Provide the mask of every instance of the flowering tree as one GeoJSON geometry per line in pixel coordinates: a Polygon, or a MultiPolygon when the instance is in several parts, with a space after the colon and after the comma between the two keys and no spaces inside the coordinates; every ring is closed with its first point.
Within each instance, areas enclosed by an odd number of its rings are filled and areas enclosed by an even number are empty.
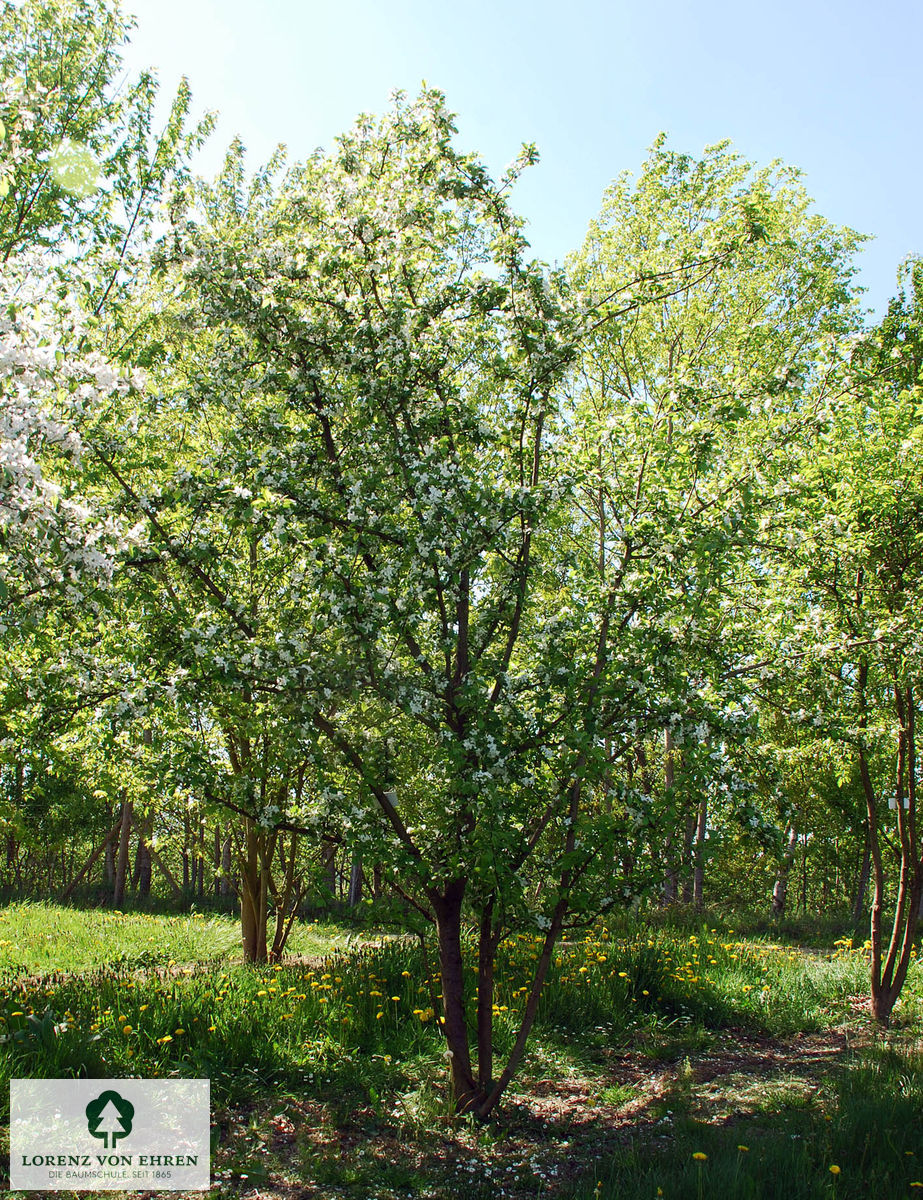
{"type": "Polygon", "coordinates": [[[911,964],[923,890],[923,863],[917,827],[916,719],[920,709],[922,631],[919,620],[923,462],[920,428],[923,270],[913,259],[902,270],[900,291],[879,327],[830,351],[841,386],[819,417],[815,437],[801,448],[801,459],[789,482],[786,504],[771,526],[778,549],[775,570],[778,671],[766,671],[799,707],[798,716],[839,765],[842,780],[858,774],[864,805],[873,890],[870,921],[871,1011],[877,1020],[887,1026],[911,964]]]}
{"type": "MultiPolygon", "coordinates": [[[[135,551],[144,525],[125,519],[86,432],[108,406],[124,400],[144,382],[134,360],[136,328],[123,321],[125,301],[151,242],[155,212],[170,187],[182,182],[187,155],[208,129],[206,123],[188,132],[189,88],[181,86],[159,133],[152,127],[157,84],[149,73],[134,80],[119,80],[120,50],[131,24],[110,0],[78,0],[70,5],[28,0],[0,5],[0,627],[3,655],[0,696],[4,754],[15,780],[29,779],[25,762],[57,761],[65,775],[73,736],[69,716],[132,688],[131,668],[115,659],[117,621],[105,621],[101,603],[120,558],[135,551]]],[[[93,792],[107,785],[106,771],[99,771],[93,792]]]]}
{"type": "Polygon", "coordinates": [[[111,394],[128,391],[129,381],[115,372],[98,354],[70,355],[63,347],[80,341],[74,323],[62,323],[47,302],[25,299],[26,280],[11,289],[14,280],[9,263],[3,281],[5,293],[0,321],[0,559],[0,600],[5,611],[15,610],[18,622],[23,620],[26,606],[45,597],[53,586],[72,600],[79,598],[86,583],[97,584],[111,577],[114,556],[127,542],[113,517],[93,517],[87,498],[74,494],[68,480],[79,466],[81,443],[73,419],[86,409],[102,404],[111,394]]]}
{"type": "Polygon", "coordinates": [[[115,393],[123,393],[140,378],[131,368],[130,341],[119,327],[119,304],[132,263],[150,238],[154,209],[170,181],[182,179],[184,157],[207,130],[207,123],[190,134],[184,131],[190,96],[184,84],[174,101],[161,136],[151,135],[156,83],[148,73],[120,89],[116,79],[129,22],[108,0],[81,0],[67,8],[27,1],[21,4],[4,3],[0,15],[0,421],[0,532],[0,600],[22,620],[21,605],[46,595],[52,584],[75,598],[82,582],[94,585],[110,577],[113,555],[124,543],[112,515],[90,516],[96,505],[77,478],[82,444],[78,428],[115,393]],[[114,366],[107,359],[107,339],[120,348],[114,366]]]}
{"type": "Polygon", "coordinates": [[[667,903],[678,900],[681,877],[685,896],[701,902],[709,794],[727,816],[759,830],[756,707],[748,665],[760,638],[752,617],[761,607],[760,525],[791,465],[795,447],[831,388],[817,361],[822,342],[856,327],[855,305],[850,293],[851,256],[859,239],[815,214],[794,170],[776,164],[759,170],[732,152],[727,142],[708,149],[700,160],[670,150],[660,137],[635,182],[625,175],[613,184],[579,254],[570,263],[572,279],[587,301],[637,292],[639,277],[657,279],[660,296],[620,320],[600,322],[585,336],[570,390],[584,468],[577,520],[587,534],[585,572],[597,574],[600,589],[618,588],[625,598],[626,622],[645,631],[647,679],[638,681],[635,732],[612,741],[613,770],[633,780],[667,903]]]}
{"type": "MultiPolygon", "coordinates": [[[[209,793],[242,814],[254,836],[332,821],[436,932],[442,992],[442,1020],[458,1107],[487,1116],[499,1101],[523,1054],[555,944],[563,929],[615,903],[624,891],[612,868],[615,838],[633,814],[612,777],[612,747],[637,743],[638,731],[690,705],[689,673],[674,647],[668,608],[684,589],[664,531],[647,522],[622,563],[614,483],[606,482],[606,530],[578,515],[578,501],[601,487],[586,406],[562,402],[579,343],[604,325],[626,321],[711,275],[754,238],[754,217],[728,223],[698,246],[691,233],[677,261],[645,265],[572,305],[563,281],[533,261],[506,193],[531,151],[499,182],[452,144],[454,128],[438,93],[426,92],[413,104],[400,97],[381,121],[363,118],[335,149],[290,172],[277,192],[264,174],[249,189],[235,153],[219,183],[178,216],[170,252],[162,262],[161,343],[171,350],[154,366],[139,436],[111,450],[126,500],[146,519],[151,550],[135,561],[146,618],[160,631],[147,645],[169,692],[204,712],[200,762],[209,793]],[[512,929],[536,930],[539,946],[509,1059],[494,1075],[493,990],[498,948],[512,929]],[[468,928],[474,931],[474,964],[466,951],[468,928]]],[[[720,501],[722,518],[733,508],[709,472],[686,536],[705,564],[710,536],[720,552],[735,539],[704,514],[720,501]]],[[[654,492],[681,507],[695,484],[671,484],[681,457],[659,433],[650,461],[654,492]]]]}

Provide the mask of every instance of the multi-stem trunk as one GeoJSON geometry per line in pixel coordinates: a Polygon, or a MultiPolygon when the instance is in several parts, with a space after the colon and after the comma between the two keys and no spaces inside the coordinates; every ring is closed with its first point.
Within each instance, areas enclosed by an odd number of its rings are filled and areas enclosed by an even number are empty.
{"type": "MultiPolygon", "coordinates": [[[[894,680],[893,694],[898,726],[896,774],[894,803],[900,864],[897,893],[888,949],[884,951],[883,932],[886,883],[877,803],[864,744],[860,742],[859,757],[860,775],[866,800],[869,840],[874,885],[870,927],[871,1012],[876,1021],[887,1027],[909,970],[923,887],[923,873],[917,847],[916,825],[915,684],[894,680]]],[[[866,721],[865,698],[867,667],[863,662],[858,673],[860,712],[859,726],[864,732],[866,721]]]]}
{"type": "Polygon", "coordinates": [[[430,897],[436,917],[443,1005],[442,1029],[446,1040],[454,1100],[457,1111],[466,1112],[475,1108],[479,1099],[478,1088],[472,1072],[467,1021],[465,1012],[464,969],[462,946],[462,906],[465,889],[465,880],[456,878],[430,897]]]}
{"type": "Polygon", "coordinates": [[[244,961],[265,963],[268,959],[267,936],[267,925],[269,881],[264,866],[259,841],[261,832],[250,818],[245,818],[244,840],[240,860],[241,885],[240,890],[242,944],[244,961]]]}

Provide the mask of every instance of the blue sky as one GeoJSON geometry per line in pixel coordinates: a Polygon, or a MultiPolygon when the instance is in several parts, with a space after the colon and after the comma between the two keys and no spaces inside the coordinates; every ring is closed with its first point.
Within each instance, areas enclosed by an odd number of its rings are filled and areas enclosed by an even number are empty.
{"type": "Polygon", "coordinates": [[[907,253],[923,252],[921,227],[923,96],[919,54],[923,41],[923,5],[917,0],[778,1],[763,6],[723,0],[572,0],[567,6],[540,0],[468,0],[453,4],[428,0],[122,0],[139,19],[128,58],[130,67],[157,66],[165,86],[188,74],[199,109],[218,109],[222,118],[202,168],[215,167],[229,138],[240,134],[257,165],[281,141],[295,160],[330,142],[362,111],[381,112],[395,86],[415,93],[422,80],[443,90],[458,117],[460,146],[478,151],[496,172],[512,159],[523,141],[537,142],[542,159],[517,186],[516,206],[527,218],[535,253],[552,262],[578,246],[607,184],[624,169],[637,170],[657,132],[666,129],[675,148],[698,155],[705,146],[729,137],[743,156],[762,165],[777,157],[804,170],[806,187],[825,217],[876,237],[860,255],[868,303],[880,312],[893,291],[898,264],[907,253]]]}

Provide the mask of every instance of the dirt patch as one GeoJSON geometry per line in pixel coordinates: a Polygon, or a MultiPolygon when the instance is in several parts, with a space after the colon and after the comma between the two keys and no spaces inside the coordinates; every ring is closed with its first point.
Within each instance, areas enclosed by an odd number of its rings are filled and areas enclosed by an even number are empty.
{"type": "Polygon", "coordinates": [[[642,1139],[653,1145],[670,1135],[671,1108],[681,1108],[700,1119],[730,1124],[747,1116],[771,1093],[798,1103],[811,1103],[825,1079],[861,1043],[857,1030],[841,1028],[778,1040],[738,1032],[722,1032],[714,1044],[671,1063],[656,1062],[638,1050],[610,1052],[599,1074],[552,1079],[522,1076],[496,1120],[487,1129],[459,1119],[422,1131],[406,1127],[389,1115],[365,1106],[335,1124],[331,1112],[319,1104],[288,1104],[285,1111],[249,1112],[244,1121],[232,1118],[215,1166],[240,1156],[232,1126],[246,1135],[252,1155],[265,1163],[266,1178],[256,1188],[239,1178],[228,1177],[227,1191],[252,1200],[326,1200],[335,1196],[367,1194],[435,1200],[503,1195],[511,1200],[527,1200],[540,1194],[550,1200],[621,1145],[642,1139]]]}

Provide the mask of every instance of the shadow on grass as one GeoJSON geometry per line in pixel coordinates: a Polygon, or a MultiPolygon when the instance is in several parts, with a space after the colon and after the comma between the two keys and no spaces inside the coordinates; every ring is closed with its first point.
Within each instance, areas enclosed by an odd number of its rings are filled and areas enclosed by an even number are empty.
{"type": "Polygon", "coordinates": [[[822,1088],[804,1087],[783,1078],[769,1081],[752,1111],[731,1113],[719,1119],[698,1101],[691,1073],[681,1074],[672,1088],[648,1108],[646,1115],[653,1122],[601,1161],[591,1175],[564,1193],[570,1200],[663,1196],[679,1200],[716,1196],[724,1200],[819,1200],[830,1197],[862,1199],[923,1195],[923,1057],[919,1052],[904,1054],[892,1049],[869,1049],[829,1073],[822,1088]]]}

